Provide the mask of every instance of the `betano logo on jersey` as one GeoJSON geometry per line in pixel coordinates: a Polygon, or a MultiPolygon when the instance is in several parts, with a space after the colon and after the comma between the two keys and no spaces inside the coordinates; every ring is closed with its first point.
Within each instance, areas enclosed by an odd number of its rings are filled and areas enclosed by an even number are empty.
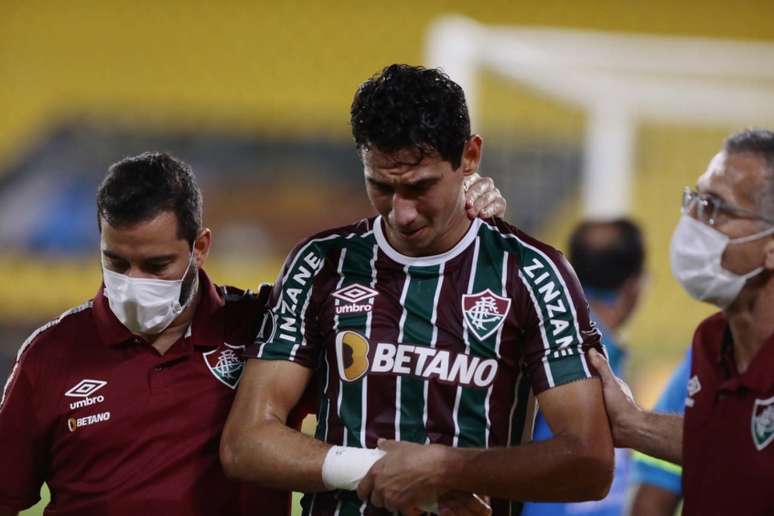
{"type": "Polygon", "coordinates": [[[462,295],[462,310],[466,326],[482,341],[493,335],[503,323],[511,305],[511,300],[497,295],[487,288],[485,291],[474,294],[462,295]]]}
{"type": "Polygon", "coordinates": [[[752,416],[752,434],[754,443],[758,451],[763,449],[774,440],[774,397],[763,400],[756,399],[753,407],[752,416]]]}
{"type": "Polygon", "coordinates": [[[111,413],[108,411],[100,413],[77,418],[73,417],[68,418],[67,422],[68,430],[71,432],[75,432],[79,428],[111,420],[110,419],[111,413]]]}
{"type": "Polygon", "coordinates": [[[368,342],[364,337],[357,333],[352,331],[345,331],[337,334],[335,343],[337,360],[339,373],[341,378],[349,382],[353,382],[359,379],[368,371],[369,363],[368,355],[370,347],[368,342]]]}
{"type": "Polygon", "coordinates": [[[340,377],[347,382],[357,381],[367,373],[401,375],[453,384],[460,384],[467,387],[487,388],[493,382],[498,370],[498,363],[496,359],[486,359],[461,353],[454,353],[429,347],[379,342],[371,355],[371,347],[367,339],[358,333],[351,331],[344,331],[337,334],[335,342],[338,367],[340,377]]]}
{"type": "Polygon", "coordinates": [[[379,294],[376,290],[357,283],[353,283],[332,293],[332,296],[345,303],[336,306],[335,311],[337,315],[343,314],[371,312],[373,308],[372,299],[379,294]]]}

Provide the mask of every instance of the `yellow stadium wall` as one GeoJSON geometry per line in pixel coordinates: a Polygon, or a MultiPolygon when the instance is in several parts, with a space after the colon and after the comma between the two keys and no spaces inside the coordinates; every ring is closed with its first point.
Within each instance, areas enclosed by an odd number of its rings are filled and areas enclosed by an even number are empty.
{"type": "Polygon", "coordinates": [[[294,2],[106,1],[41,2],[9,0],[0,7],[0,164],[8,161],[52,120],[67,114],[100,113],[131,120],[168,125],[170,117],[183,127],[205,123],[258,128],[267,131],[321,131],[346,136],[348,104],[358,82],[390,62],[420,62],[425,30],[432,18],[451,11],[488,23],[554,26],[617,31],[764,39],[774,39],[774,3],[763,0],[730,3],[713,0],[677,2],[665,1],[502,1],[476,2],[449,0],[371,2],[298,0],[294,2]]]}

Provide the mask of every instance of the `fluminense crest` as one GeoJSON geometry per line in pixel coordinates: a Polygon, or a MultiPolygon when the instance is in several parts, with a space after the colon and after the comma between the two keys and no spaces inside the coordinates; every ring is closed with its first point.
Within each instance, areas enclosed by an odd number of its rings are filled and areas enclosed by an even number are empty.
{"type": "Polygon", "coordinates": [[[484,340],[496,332],[503,323],[511,305],[511,299],[494,294],[490,289],[474,294],[462,295],[462,308],[465,324],[469,330],[473,332],[479,340],[484,340]]]}

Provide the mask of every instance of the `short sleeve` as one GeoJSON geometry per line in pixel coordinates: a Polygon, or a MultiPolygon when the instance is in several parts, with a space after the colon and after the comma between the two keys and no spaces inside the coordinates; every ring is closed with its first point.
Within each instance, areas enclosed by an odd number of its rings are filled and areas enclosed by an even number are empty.
{"type": "Polygon", "coordinates": [[[44,434],[37,419],[34,398],[34,388],[21,357],[16,362],[6,384],[0,404],[0,455],[5,466],[0,469],[0,506],[7,507],[16,510],[22,510],[35,504],[39,499],[39,493],[44,480],[46,468],[45,460],[48,447],[44,438],[44,434]]]}
{"type": "Polygon", "coordinates": [[[531,380],[533,391],[536,395],[548,389],[579,380],[597,376],[588,365],[586,354],[592,347],[604,353],[600,332],[590,318],[588,304],[575,274],[570,265],[557,250],[541,250],[535,247],[529,247],[523,252],[521,265],[518,272],[520,284],[523,290],[521,296],[526,307],[523,323],[525,341],[524,364],[531,380]]]}
{"type": "Polygon", "coordinates": [[[316,368],[321,347],[319,333],[317,303],[312,301],[317,277],[325,262],[326,247],[319,244],[314,238],[298,245],[288,256],[280,274],[270,294],[266,310],[259,326],[255,343],[246,349],[246,357],[267,360],[282,360],[294,362],[308,368],[316,368]]]}

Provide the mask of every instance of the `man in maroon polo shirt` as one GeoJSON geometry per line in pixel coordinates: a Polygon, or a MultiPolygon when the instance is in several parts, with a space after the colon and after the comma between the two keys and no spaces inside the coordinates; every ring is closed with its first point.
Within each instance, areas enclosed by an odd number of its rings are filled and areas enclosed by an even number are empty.
{"type": "Polygon", "coordinates": [[[685,404],[685,417],[644,411],[625,393],[600,355],[592,355],[592,362],[602,375],[606,401],[617,446],[634,448],[651,455],[683,465],[684,515],[736,515],[755,516],[774,515],[774,369],[774,132],[763,130],[748,130],[730,136],[698,181],[696,192],[686,188],[683,200],[683,215],[672,239],[671,258],[674,275],[694,298],[717,305],[722,311],[706,319],[698,327],[693,339],[691,373],[685,404]]]}
{"type": "MultiPolygon", "coordinates": [[[[92,300],[38,329],[22,346],[0,402],[0,516],[11,515],[36,503],[43,481],[51,488],[51,502],[45,513],[63,515],[258,515],[282,516],[290,513],[290,493],[258,488],[226,479],[218,460],[218,443],[242,370],[241,349],[253,341],[269,289],[258,295],[212,284],[202,267],[210,249],[211,231],[202,225],[201,194],[189,165],[167,155],[146,153],[114,164],[97,192],[104,284],[92,300]]],[[[471,185],[469,215],[503,213],[504,201],[487,177],[471,185]]],[[[297,427],[310,403],[302,402],[295,412],[293,425],[297,427]]]]}
{"type": "Polygon", "coordinates": [[[105,285],[92,300],[40,328],[23,344],[6,386],[0,410],[0,515],[13,514],[35,503],[42,483],[47,482],[52,496],[46,514],[89,515],[127,515],[131,514],[200,515],[287,514],[290,494],[251,487],[226,479],[218,460],[218,442],[241,372],[240,350],[252,341],[265,300],[258,295],[212,284],[202,268],[210,247],[211,232],[202,226],[201,194],[189,166],[165,154],[145,154],[113,164],[98,192],[98,211],[101,233],[100,246],[105,285]]]}

